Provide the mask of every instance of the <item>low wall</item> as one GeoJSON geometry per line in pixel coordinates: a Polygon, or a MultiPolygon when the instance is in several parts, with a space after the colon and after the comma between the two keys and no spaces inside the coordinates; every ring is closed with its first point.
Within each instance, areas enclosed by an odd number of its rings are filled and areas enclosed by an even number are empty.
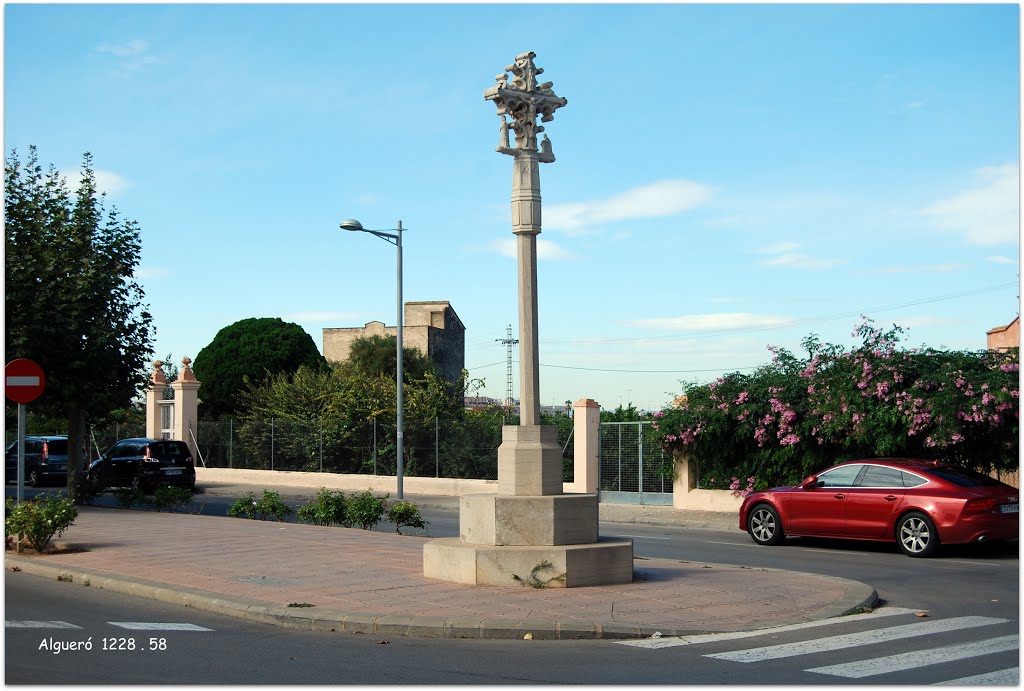
{"type": "MultiPolygon", "coordinates": [[[[396,477],[373,475],[243,469],[209,468],[197,467],[197,481],[252,484],[263,484],[269,486],[280,486],[352,491],[368,490],[394,494],[396,490],[396,477]]],[[[497,481],[485,480],[412,477],[403,476],[403,492],[426,495],[453,496],[476,493],[497,493],[497,481]]]]}
{"type": "MultiPolygon", "coordinates": [[[[297,487],[316,489],[323,488],[336,491],[359,491],[370,490],[374,492],[396,494],[396,480],[394,476],[244,469],[208,468],[200,467],[196,469],[198,482],[251,484],[255,485],[297,487]]],[[[404,492],[415,495],[460,496],[467,494],[497,493],[497,480],[485,480],[413,477],[406,476],[402,478],[404,492]]],[[[677,481],[674,488],[673,509],[736,513],[743,498],[733,496],[732,491],[692,489],[684,492],[677,481]]],[[[574,487],[572,483],[563,483],[563,493],[574,493],[574,487]]]]}

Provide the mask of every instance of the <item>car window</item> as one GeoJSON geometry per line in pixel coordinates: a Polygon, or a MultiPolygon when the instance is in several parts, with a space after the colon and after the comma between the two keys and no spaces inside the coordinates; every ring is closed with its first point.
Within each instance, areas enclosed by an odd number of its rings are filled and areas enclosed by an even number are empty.
{"type": "Polygon", "coordinates": [[[153,443],[150,445],[151,451],[151,455],[156,458],[167,459],[167,460],[180,458],[182,459],[189,455],[188,448],[184,443],[175,441],[153,443]]]}
{"type": "Polygon", "coordinates": [[[928,480],[920,476],[906,472],[901,472],[903,480],[903,486],[907,488],[919,486],[925,484],[928,480]]]}
{"type": "Polygon", "coordinates": [[[858,483],[858,487],[893,488],[904,488],[903,473],[897,469],[875,465],[867,465],[864,475],[858,483]]]}
{"type": "Polygon", "coordinates": [[[962,487],[995,486],[1002,484],[995,479],[968,469],[963,468],[942,467],[930,468],[926,471],[943,479],[962,487]]]}
{"type": "Polygon", "coordinates": [[[864,466],[860,464],[855,465],[841,466],[825,472],[818,476],[819,483],[824,487],[851,487],[864,466]]]}
{"type": "Polygon", "coordinates": [[[126,445],[123,443],[117,443],[111,447],[105,455],[112,457],[119,457],[124,455],[126,445]]]}
{"type": "Polygon", "coordinates": [[[52,454],[67,455],[67,440],[63,439],[52,439],[47,442],[48,453],[52,454]]]}

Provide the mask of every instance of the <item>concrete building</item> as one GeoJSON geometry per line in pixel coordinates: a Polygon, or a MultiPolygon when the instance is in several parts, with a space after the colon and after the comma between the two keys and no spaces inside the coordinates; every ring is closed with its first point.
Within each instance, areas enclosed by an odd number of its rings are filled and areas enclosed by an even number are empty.
{"type": "MultiPolygon", "coordinates": [[[[425,354],[434,364],[439,376],[449,381],[457,381],[465,365],[465,327],[448,301],[431,301],[427,302],[406,302],[404,306],[403,327],[403,347],[416,349],[425,354]]],[[[357,338],[376,336],[397,336],[397,326],[387,326],[381,321],[371,321],[360,327],[336,328],[324,328],[322,344],[324,357],[330,361],[340,362],[348,358],[352,343],[357,338]]]]}
{"type": "Polygon", "coordinates": [[[1004,350],[1014,347],[1020,348],[1020,335],[1019,316],[1005,326],[1002,326],[991,329],[987,332],[987,350],[1004,350]]]}

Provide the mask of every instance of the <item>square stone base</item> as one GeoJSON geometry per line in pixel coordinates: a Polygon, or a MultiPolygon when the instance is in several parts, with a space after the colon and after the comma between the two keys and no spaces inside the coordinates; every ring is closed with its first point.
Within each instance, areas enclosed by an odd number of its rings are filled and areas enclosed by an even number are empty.
{"type": "Polygon", "coordinates": [[[633,578],[633,540],[607,539],[589,544],[553,546],[495,546],[468,544],[456,538],[441,538],[424,545],[424,575],[430,578],[471,585],[555,587],[576,587],[631,583],[633,578]]]}
{"type": "Polygon", "coordinates": [[[599,511],[597,494],[565,494],[534,496],[515,496],[500,494],[467,494],[460,498],[460,540],[469,544],[496,546],[500,545],[541,546],[592,543],[598,541],[599,511]]]}

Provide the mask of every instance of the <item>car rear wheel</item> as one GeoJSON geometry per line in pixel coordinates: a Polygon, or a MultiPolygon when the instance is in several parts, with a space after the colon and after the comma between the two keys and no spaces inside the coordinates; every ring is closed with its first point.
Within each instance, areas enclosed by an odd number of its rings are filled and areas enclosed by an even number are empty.
{"type": "Polygon", "coordinates": [[[785,537],[781,521],[775,509],[768,504],[759,504],[752,509],[748,517],[747,524],[748,532],[756,544],[763,545],[776,545],[781,543],[785,537]]]}
{"type": "Polygon", "coordinates": [[[133,492],[140,492],[144,490],[142,481],[141,474],[137,473],[131,477],[130,488],[133,492]]]}
{"type": "Polygon", "coordinates": [[[939,546],[939,537],[934,524],[928,516],[920,512],[910,512],[899,519],[896,528],[896,538],[901,549],[906,555],[914,557],[925,557],[934,554],[939,546]]]}
{"type": "Polygon", "coordinates": [[[28,478],[28,485],[34,488],[38,487],[42,484],[39,476],[38,469],[33,467],[29,473],[28,478]]]}

